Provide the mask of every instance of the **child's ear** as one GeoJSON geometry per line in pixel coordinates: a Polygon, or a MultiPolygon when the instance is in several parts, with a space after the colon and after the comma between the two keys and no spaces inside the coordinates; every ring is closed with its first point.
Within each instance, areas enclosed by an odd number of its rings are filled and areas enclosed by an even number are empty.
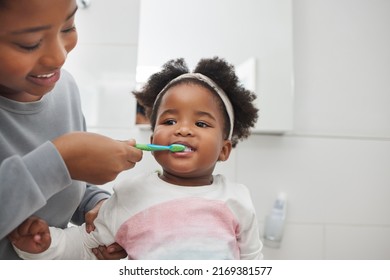
{"type": "Polygon", "coordinates": [[[221,150],[220,154],[218,158],[219,161],[225,161],[229,158],[232,148],[232,142],[229,140],[224,140],[224,143],[221,150]]]}

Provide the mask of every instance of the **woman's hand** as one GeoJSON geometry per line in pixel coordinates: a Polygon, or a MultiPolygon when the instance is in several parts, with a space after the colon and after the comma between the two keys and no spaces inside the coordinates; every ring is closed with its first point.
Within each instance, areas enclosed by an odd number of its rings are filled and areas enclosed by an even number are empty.
{"type": "Polygon", "coordinates": [[[108,137],[93,133],[85,132],[73,132],[64,135],[54,140],[53,143],[56,147],[64,160],[72,179],[78,180],[100,185],[114,180],[120,172],[133,168],[142,158],[142,151],[134,147],[135,140],[123,141],[114,140],[108,137]]]}
{"type": "Polygon", "coordinates": [[[96,257],[100,260],[117,260],[122,259],[127,257],[127,253],[126,252],[119,244],[115,243],[112,244],[108,246],[99,246],[99,247],[92,250],[96,257]]]}

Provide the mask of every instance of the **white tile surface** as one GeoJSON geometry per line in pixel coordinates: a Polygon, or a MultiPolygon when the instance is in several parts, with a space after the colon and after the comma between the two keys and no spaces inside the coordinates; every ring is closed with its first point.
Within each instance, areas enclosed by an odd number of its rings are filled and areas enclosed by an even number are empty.
{"type": "Polygon", "coordinates": [[[288,199],[288,218],[290,222],[367,224],[390,224],[390,204],[388,200],[390,196],[390,172],[388,172],[390,164],[390,141],[371,141],[352,139],[317,138],[278,136],[264,136],[254,135],[246,142],[241,143],[237,155],[237,180],[250,186],[255,200],[255,205],[260,216],[265,216],[278,192],[283,191],[287,193],[288,199]]]}
{"type": "Polygon", "coordinates": [[[254,135],[247,141],[242,143],[238,153],[237,166],[238,181],[248,184],[251,188],[259,218],[264,218],[272,206],[274,200],[279,192],[284,192],[287,194],[288,208],[287,217],[290,222],[323,222],[325,219],[325,202],[323,199],[326,193],[326,183],[323,178],[323,171],[319,154],[321,150],[316,142],[311,140],[276,136],[264,136],[254,135]]]}
{"type": "Polygon", "coordinates": [[[389,239],[390,233],[390,227],[368,227],[354,226],[330,225],[326,227],[326,259],[339,259],[362,260],[390,260],[390,243],[389,239]]]}
{"type": "Polygon", "coordinates": [[[271,248],[264,245],[263,249],[264,260],[319,260],[323,259],[323,239],[324,233],[323,226],[319,225],[306,225],[286,224],[283,238],[279,248],[271,248]]]}

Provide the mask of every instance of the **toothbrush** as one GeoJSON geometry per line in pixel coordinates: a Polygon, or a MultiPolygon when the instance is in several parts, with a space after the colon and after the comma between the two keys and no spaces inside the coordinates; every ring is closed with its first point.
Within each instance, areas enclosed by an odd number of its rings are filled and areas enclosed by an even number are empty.
{"type": "Polygon", "coordinates": [[[174,144],[167,146],[151,144],[136,144],[136,148],[146,151],[166,151],[177,152],[181,152],[185,150],[186,146],[179,144],[174,144]]]}

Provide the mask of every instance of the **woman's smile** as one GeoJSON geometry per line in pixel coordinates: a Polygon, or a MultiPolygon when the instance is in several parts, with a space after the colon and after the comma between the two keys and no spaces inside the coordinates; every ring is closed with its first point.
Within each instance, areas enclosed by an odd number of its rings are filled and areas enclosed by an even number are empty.
{"type": "Polygon", "coordinates": [[[39,86],[51,87],[55,85],[55,84],[60,78],[60,70],[56,70],[56,71],[49,73],[46,74],[32,75],[27,76],[27,80],[30,82],[39,86]]]}

